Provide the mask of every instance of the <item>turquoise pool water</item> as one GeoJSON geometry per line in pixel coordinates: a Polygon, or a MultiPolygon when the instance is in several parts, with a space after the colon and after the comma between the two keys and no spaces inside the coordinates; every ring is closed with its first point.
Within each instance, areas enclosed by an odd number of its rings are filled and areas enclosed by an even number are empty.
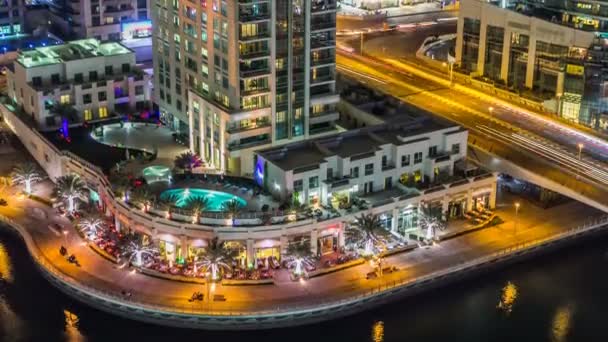
{"type": "Polygon", "coordinates": [[[142,173],[148,184],[161,181],[170,181],[171,171],[168,167],[160,165],[153,165],[155,166],[150,166],[143,169],[142,173]]]}
{"type": "Polygon", "coordinates": [[[178,207],[183,207],[186,205],[188,198],[200,197],[207,198],[209,202],[209,206],[205,211],[222,211],[222,204],[227,201],[234,199],[243,207],[247,205],[246,201],[240,197],[235,195],[223,192],[211,190],[194,188],[179,188],[175,189],[171,189],[163,191],[160,196],[161,199],[167,199],[175,195],[178,199],[175,205],[178,207]]]}

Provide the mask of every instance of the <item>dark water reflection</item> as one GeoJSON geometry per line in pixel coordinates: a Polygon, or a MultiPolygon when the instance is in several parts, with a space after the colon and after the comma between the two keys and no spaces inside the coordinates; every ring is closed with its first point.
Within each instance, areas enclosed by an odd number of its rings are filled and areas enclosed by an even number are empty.
{"type": "Polygon", "coordinates": [[[224,342],[247,341],[455,341],[608,341],[608,274],[608,238],[602,237],[573,246],[523,264],[514,265],[490,274],[429,292],[415,298],[399,301],[372,311],[337,321],[311,326],[260,332],[221,333],[164,328],[121,319],[92,309],[70,299],[52,287],[36,272],[22,242],[13,234],[0,228],[0,341],[173,341],[191,341],[220,340],[224,342]]]}

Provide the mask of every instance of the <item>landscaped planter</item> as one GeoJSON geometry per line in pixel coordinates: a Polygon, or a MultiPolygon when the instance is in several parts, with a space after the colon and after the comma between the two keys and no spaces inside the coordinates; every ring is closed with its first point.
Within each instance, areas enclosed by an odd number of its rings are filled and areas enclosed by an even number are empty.
{"type": "Polygon", "coordinates": [[[224,279],[222,281],[222,285],[232,286],[253,285],[274,285],[274,279],[272,278],[268,278],[270,279],[248,280],[224,279]]]}
{"type": "Polygon", "coordinates": [[[169,273],[164,273],[156,271],[151,269],[145,268],[139,268],[138,271],[143,274],[159,278],[168,280],[184,282],[188,283],[205,284],[205,279],[201,278],[193,277],[189,277],[181,275],[173,275],[169,273]]]}
{"type": "MultiPolygon", "coordinates": [[[[353,260],[352,260],[348,262],[331,267],[317,270],[310,272],[306,273],[308,274],[308,278],[311,278],[327,274],[346,269],[352,267],[360,265],[365,263],[365,260],[361,258],[353,260]]],[[[298,280],[293,278],[292,276],[292,280],[298,280]]]]}
{"type": "Polygon", "coordinates": [[[119,262],[118,258],[110,254],[106,251],[102,249],[97,245],[95,243],[89,242],[88,241],[88,246],[94,251],[106,259],[114,263],[118,264],[119,262]]]}
{"type": "Polygon", "coordinates": [[[418,247],[417,246],[416,244],[408,244],[406,246],[389,250],[384,253],[383,254],[384,257],[400,253],[412,250],[418,247]]]}

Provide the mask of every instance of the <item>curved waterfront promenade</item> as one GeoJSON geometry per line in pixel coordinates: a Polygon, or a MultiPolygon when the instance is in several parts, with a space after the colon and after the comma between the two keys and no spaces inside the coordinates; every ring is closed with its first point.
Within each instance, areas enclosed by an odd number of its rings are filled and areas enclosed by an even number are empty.
{"type": "Polygon", "coordinates": [[[216,286],[214,293],[225,295],[226,302],[218,302],[190,304],[187,300],[194,291],[205,292],[206,286],[163,280],[117,268],[85,246],[73,230],[66,236],[57,236],[47,228],[48,222],[68,222],[53,215],[53,211],[29,200],[23,200],[10,209],[3,209],[0,218],[14,228],[23,238],[31,255],[44,276],[55,286],[67,294],[98,309],[129,318],[163,325],[209,329],[260,329],[310,323],[336,318],[374,307],[387,301],[433,287],[438,286],[496,265],[500,262],[528,256],[574,238],[602,230],[608,223],[608,218],[594,219],[575,229],[567,229],[573,222],[580,221],[580,213],[597,214],[581,204],[572,203],[558,209],[560,214],[541,212],[537,221],[523,221],[516,234],[508,227],[489,228],[441,243],[439,246],[390,257],[387,261],[401,270],[380,279],[366,280],[365,275],[371,268],[366,264],[299,283],[284,279],[275,279],[275,285],[245,286],[216,286]],[[71,253],[75,253],[82,264],[80,268],[68,263],[58,254],[58,247],[65,243],[71,253]],[[125,288],[134,294],[128,299],[119,294],[125,288]]]}

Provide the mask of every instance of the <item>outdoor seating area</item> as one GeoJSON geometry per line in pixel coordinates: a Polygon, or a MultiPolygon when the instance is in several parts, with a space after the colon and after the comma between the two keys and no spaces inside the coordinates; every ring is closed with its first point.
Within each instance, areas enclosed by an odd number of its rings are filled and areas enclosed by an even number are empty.
{"type": "Polygon", "coordinates": [[[488,209],[483,208],[479,208],[475,209],[463,214],[463,217],[473,223],[477,225],[484,223],[489,221],[496,216],[493,211],[488,209]]]}

